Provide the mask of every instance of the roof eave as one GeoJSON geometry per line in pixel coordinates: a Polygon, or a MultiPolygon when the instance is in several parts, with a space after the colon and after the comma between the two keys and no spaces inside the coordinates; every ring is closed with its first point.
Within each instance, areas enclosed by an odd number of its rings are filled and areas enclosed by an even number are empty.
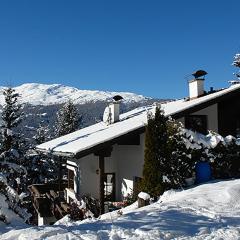
{"type": "Polygon", "coordinates": [[[75,155],[74,153],[64,152],[57,151],[51,150],[49,150],[37,148],[35,150],[39,153],[47,155],[50,155],[48,154],[55,156],[69,157],[73,158],[75,155]]]}
{"type": "Polygon", "coordinates": [[[214,104],[221,102],[221,101],[229,99],[229,98],[234,96],[238,94],[240,94],[240,88],[239,88],[232,91],[228,92],[224,94],[208,100],[199,104],[197,104],[191,107],[185,109],[181,111],[170,114],[175,119],[183,117],[192,113],[200,110],[214,104]]]}

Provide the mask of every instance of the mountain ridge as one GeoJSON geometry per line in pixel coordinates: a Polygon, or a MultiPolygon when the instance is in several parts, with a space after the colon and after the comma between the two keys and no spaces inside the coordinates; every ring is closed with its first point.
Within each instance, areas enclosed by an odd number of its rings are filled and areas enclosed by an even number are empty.
{"type": "MultiPolygon", "coordinates": [[[[62,104],[70,99],[76,104],[83,104],[91,102],[106,101],[110,101],[114,95],[122,95],[124,103],[129,103],[144,102],[148,100],[153,99],[152,98],[137,94],[129,92],[123,92],[91,90],[82,90],[75,87],[66,86],[62,84],[52,84],[30,83],[26,83],[13,88],[20,94],[19,99],[20,103],[27,103],[33,105],[49,105],[62,104]]],[[[2,93],[5,87],[0,86],[0,105],[3,105],[4,101],[4,97],[2,93]]]]}

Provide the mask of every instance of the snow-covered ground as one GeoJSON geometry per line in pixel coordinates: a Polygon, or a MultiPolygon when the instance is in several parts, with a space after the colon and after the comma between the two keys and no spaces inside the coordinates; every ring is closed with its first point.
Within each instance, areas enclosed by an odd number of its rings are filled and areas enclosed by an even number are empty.
{"type": "Polygon", "coordinates": [[[85,220],[81,222],[70,223],[66,218],[61,220],[57,225],[45,227],[34,227],[17,230],[12,230],[0,236],[0,239],[9,240],[48,239],[61,240],[65,239],[88,240],[104,240],[109,239],[114,240],[127,239],[131,240],[142,239],[146,240],[165,239],[210,239],[233,240],[240,239],[240,180],[232,180],[228,181],[222,181],[205,184],[187,190],[177,191],[169,191],[165,192],[158,202],[136,210],[136,203],[122,210],[122,214],[117,212],[109,213],[102,215],[101,219],[95,220],[85,220]]]}
{"type": "Polygon", "coordinates": [[[0,194],[0,214],[2,214],[6,216],[7,218],[7,224],[1,221],[0,222],[0,240],[1,238],[1,234],[5,232],[9,231],[13,229],[15,230],[19,228],[25,228],[29,226],[23,222],[25,221],[21,218],[10,209],[8,208],[8,204],[6,203],[6,199],[4,195],[0,194]]]}
{"type": "MultiPolygon", "coordinates": [[[[16,92],[20,94],[20,103],[28,103],[32,105],[44,105],[59,104],[64,103],[70,99],[76,104],[83,104],[89,102],[104,101],[112,99],[112,97],[116,95],[120,95],[124,98],[123,102],[137,102],[147,100],[147,98],[143,96],[132,93],[126,92],[115,92],[86,90],[82,90],[72,87],[65,86],[60,84],[46,84],[30,83],[26,83],[14,88],[16,92]]],[[[4,97],[1,93],[3,91],[3,87],[0,86],[0,106],[4,103],[4,97]]]]}

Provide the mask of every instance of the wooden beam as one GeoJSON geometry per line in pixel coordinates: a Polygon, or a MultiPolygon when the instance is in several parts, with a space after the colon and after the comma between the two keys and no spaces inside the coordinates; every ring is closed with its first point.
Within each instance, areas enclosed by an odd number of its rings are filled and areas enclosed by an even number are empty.
{"type": "Polygon", "coordinates": [[[99,156],[99,192],[100,208],[100,214],[103,214],[104,212],[104,177],[105,171],[104,173],[105,169],[104,171],[105,166],[104,161],[104,156],[99,156]]]}
{"type": "Polygon", "coordinates": [[[94,146],[80,152],[76,153],[76,155],[74,157],[77,159],[79,159],[83,157],[93,153],[97,153],[103,149],[109,148],[110,147],[117,143],[124,138],[130,135],[132,136],[134,134],[141,134],[145,132],[145,127],[141,127],[128,133],[115,138],[110,140],[103,143],[100,143],[94,146]]]}
{"type": "Polygon", "coordinates": [[[108,146],[108,147],[102,149],[97,151],[97,152],[94,153],[95,156],[110,157],[111,155],[111,151],[112,153],[113,147],[112,146],[108,146]]]}

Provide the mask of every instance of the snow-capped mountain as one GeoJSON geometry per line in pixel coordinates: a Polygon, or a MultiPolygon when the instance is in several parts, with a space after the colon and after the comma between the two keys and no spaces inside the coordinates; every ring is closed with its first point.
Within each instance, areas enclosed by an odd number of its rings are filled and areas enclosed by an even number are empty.
{"type": "MultiPolygon", "coordinates": [[[[21,103],[28,103],[32,105],[47,105],[60,104],[66,102],[69,98],[76,104],[84,104],[89,102],[106,101],[111,100],[113,96],[117,95],[121,95],[123,98],[123,102],[126,103],[142,102],[151,99],[146,97],[132,93],[126,92],[117,92],[99,91],[85,90],[81,90],[77,88],[66,86],[59,84],[45,84],[31,83],[27,83],[21,85],[14,88],[16,92],[20,94],[20,98],[19,99],[21,103]]],[[[2,93],[4,87],[0,87],[0,105],[4,104],[4,97],[2,93]]]]}

